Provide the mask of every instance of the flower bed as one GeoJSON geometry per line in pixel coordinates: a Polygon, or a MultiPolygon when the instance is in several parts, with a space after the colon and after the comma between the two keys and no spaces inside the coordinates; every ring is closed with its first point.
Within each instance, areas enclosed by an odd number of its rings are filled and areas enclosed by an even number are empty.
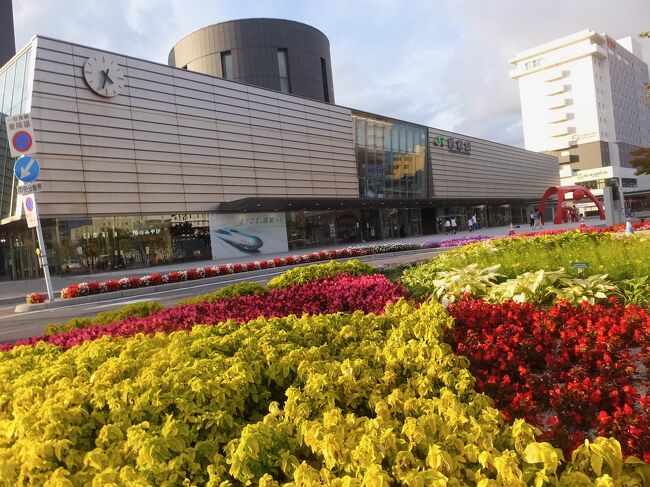
{"type": "Polygon", "coordinates": [[[350,314],[259,319],[242,325],[231,322],[220,326],[197,326],[189,332],[92,341],[68,350],[42,343],[33,348],[21,347],[0,356],[0,464],[3,482],[9,485],[289,485],[401,485],[424,486],[461,485],[498,486],[543,485],[642,485],[649,466],[622,459],[617,441],[602,438],[580,448],[568,462],[551,444],[535,442],[535,428],[519,419],[509,424],[486,396],[476,393],[466,358],[455,356],[441,338],[452,322],[440,304],[398,302],[381,315],[350,314]]]}
{"type": "Polygon", "coordinates": [[[173,271],[166,274],[155,274],[139,277],[126,277],[116,280],[84,282],[68,286],[61,290],[61,298],[66,299],[127,289],[156,286],[162,284],[192,280],[263,269],[342,258],[411,250],[445,247],[451,247],[479,241],[488,237],[475,236],[462,239],[451,239],[439,242],[428,241],[421,243],[399,243],[357,247],[312,252],[308,254],[283,257],[245,263],[239,263],[211,266],[181,271],[173,271]]]}
{"type": "Polygon", "coordinates": [[[455,319],[455,329],[448,335],[456,353],[470,358],[470,369],[477,380],[476,389],[493,397],[497,405],[510,419],[521,417],[542,429],[544,438],[563,448],[567,454],[588,436],[615,436],[622,444],[624,454],[637,456],[650,462],[650,399],[648,395],[650,356],[650,311],[636,306],[625,307],[614,300],[604,305],[583,304],[577,307],[564,303],[557,304],[548,309],[537,307],[530,303],[519,304],[511,302],[493,305],[482,300],[466,299],[449,305],[448,311],[455,319]]]}
{"type": "MultiPolygon", "coordinates": [[[[116,280],[84,282],[71,285],[61,290],[61,298],[66,299],[127,289],[155,286],[162,284],[185,281],[249,271],[341,258],[413,250],[433,248],[445,248],[461,246],[486,240],[492,240],[505,238],[498,236],[468,236],[470,237],[448,239],[440,241],[427,241],[420,243],[399,243],[352,247],[340,249],[316,251],[308,254],[283,257],[245,263],[238,263],[204,267],[180,271],[173,271],[166,274],[155,274],[139,277],[126,277],[116,280]]],[[[608,227],[585,227],[578,230],[583,233],[602,233],[619,232],[624,229],[624,225],[616,225],[608,227]]],[[[562,234],[577,230],[573,229],[566,229],[516,234],[507,238],[519,238],[531,236],[552,235],[562,234]]],[[[646,223],[635,223],[634,227],[639,230],[650,229],[650,222],[646,223]]]]}
{"type": "Polygon", "coordinates": [[[293,314],[321,314],[361,310],[368,313],[380,313],[388,302],[394,301],[405,294],[402,288],[380,275],[374,275],[355,277],[344,274],[340,274],[335,277],[270,291],[266,294],[238,296],[217,302],[192,305],[181,305],[142,317],[131,317],[106,325],[94,325],[72,329],[63,333],[33,337],[18,341],[14,344],[0,344],[0,351],[5,351],[19,345],[34,345],[42,341],[65,348],[69,348],[89,340],[94,340],[103,336],[126,337],[141,333],[152,334],[160,332],[168,333],[173,331],[188,330],[198,324],[215,324],[229,320],[245,322],[258,317],[278,317],[293,314]]]}
{"type": "Polygon", "coordinates": [[[29,293],[26,298],[26,302],[29,304],[37,304],[44,303],[47,298],[47,295],[42,293],[29,293]]]}

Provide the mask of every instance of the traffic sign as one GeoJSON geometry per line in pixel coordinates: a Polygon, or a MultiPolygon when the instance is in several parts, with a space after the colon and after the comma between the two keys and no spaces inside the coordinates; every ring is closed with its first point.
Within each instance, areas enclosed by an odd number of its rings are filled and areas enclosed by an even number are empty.
{"type": "Polygon", "coordinates": [[[16,187],[17,193],[19,195],[25,195],[30,193],[34,193],[43,191],[43,184],[40,182],[35,182],[33,183],[24,184],[16,187]]]}
{"type": "Polygon", "coordinates": [[[35,228],[38,224],[38,215],[37,211],[35,198],[33,194],[28,194],[23,196],[23,205],[27,222],[28,228],[35,228]]]}
{"type": "Polygon", "coordinates": [[[36,197],[34,193],[30,193],[23,196],[23,207],[27,222],[29,228],[36,228],[37,240],[38,240],[39,262],[44,274],[49,300],[53,301],[54,297],[45,244],[37,206],[36,197]]]}
{"type": "Polygon", "coordinates": [[[33,141],[32,137],[30,133],[22,130],[15,133],[12,138],[12,143],[15,149],[21,153],[25,153],[29,151],[33,145],[33,141]]]}
{"type": "Polygon", "coordinates": [[[28,183],[33,181],[37,179],[40,171],[40,167],[38,161],[30,155],[24,155],[19,157],[15,164],[14,169],[15,174],[18,179],[24,182],[28,183]]]}
{"type": "Polygon", "coordinates": [[[20,115],[6,116],[6,123],[10,150],[12,157],[18,157],[25,154],[37,152],[35,139],[33,131],[33,127],[31,118],[29,114],[18,114],[20,115]]]}

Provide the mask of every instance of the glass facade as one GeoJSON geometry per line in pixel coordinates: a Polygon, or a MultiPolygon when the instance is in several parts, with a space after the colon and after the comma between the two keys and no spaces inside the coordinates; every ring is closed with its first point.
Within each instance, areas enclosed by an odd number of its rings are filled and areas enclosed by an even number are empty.
{"type": "Polygon", "coordinates": [[[416,125],[357,113],[353,113],[354,137],[359,180],[360,197],[371,198],[411,199],[427,197],[427,128],[416,125]]]}
{"type": "Polygon", "coordinates": [[[32,50],[30,46],[11,62],[0,68],[0,220],[12,216],[15,211],[16,199],[15,190],[16,180],[13,174],[15,159],[11,157],[7,136],[6,117],[23,113],[30,111],[31,99],[31,86],[33,74],[32,50]]]}
{"type": "MultiPolygon", "coordinates": [[[[200,260],[211,260],[211,254],[208,219],[208,214],[189,214],[184,215],[136,216],[107,216],[87,218],[53,219],[44,219],[42,223],[50,268],[53,274],[85,274],[123,268],[133,268],[200,260]]],[[[39,271],[35,256],[36,238],[34,230],[26,228],[23,220],[7,226],[0,231],[0,278],[11,279],[24,279],[38,277],[39,271]]]]}
{"type": "Polygon", "coordinates": [[[419,208],[387,208],[376,210],[338,210],[316,211],[301,210],[286,213],[287,231],[289,250],[344,244],[353,244],[422,234],[421,212],[419,208]]]}

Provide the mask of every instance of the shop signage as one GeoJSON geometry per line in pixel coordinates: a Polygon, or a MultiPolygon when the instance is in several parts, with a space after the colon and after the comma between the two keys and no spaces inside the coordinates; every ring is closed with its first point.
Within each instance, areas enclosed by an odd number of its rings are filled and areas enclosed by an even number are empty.
{"type": "Polygon", "coordinates": [[[589,139],[595,138],[598,134],[595,132],[587,132],[589,133],[578,134],[572,135],[571,140],[575,142],[588,140],[589,139]]]}
{"type": "Polygon", "coordinates": [[[31,117],[29,114],[18,114],[20,115],[8,116],[6,118],[7,135],[9,142],[11,157],[17,157],[29,153],[37,153],[31,117]]]}
{"type": "Polygon", "coordinates": [[[471,152],[471,143],[466,140],[455,138],[438,136],[433,139],[433,145],[437,147],[447,147],[450,152],[470,154],[471,152]]]}
{"type": "Polygon", "coordinates": [[[594,180],[609,178],[613,177],[613,168],[610,166],[607,167],[597,168],[585,170],[581,170],[577,173],[575,181],[578,182],[594,180]]]}

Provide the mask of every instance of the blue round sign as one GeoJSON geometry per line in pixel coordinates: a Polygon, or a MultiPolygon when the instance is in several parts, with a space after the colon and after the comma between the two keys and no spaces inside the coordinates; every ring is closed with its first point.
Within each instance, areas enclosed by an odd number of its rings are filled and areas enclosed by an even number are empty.
{"type": "Polygon", "coordinates": [[[31,156],[27,155],[23,155],[17,159],[14,167],[14,171],[17,178],[22,181],[27,183],[36,180],[39,174],[40,169],[39,164],[37,160],[31,156]]]}
{"type": "Polygon", "coordinates": [[[32,198],[31,197],[27,197],[25,203],[25,205],[28,211],[33,211],[34,206],[34,202],[32,198]]]}

